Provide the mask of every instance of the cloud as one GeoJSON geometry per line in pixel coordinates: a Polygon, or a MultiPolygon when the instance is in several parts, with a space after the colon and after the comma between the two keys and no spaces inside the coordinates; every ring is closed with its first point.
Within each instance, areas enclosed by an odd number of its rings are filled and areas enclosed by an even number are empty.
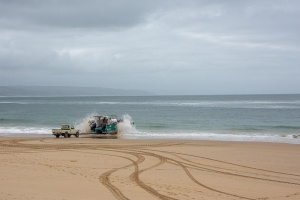
{"type": "Polygon", "coordinates": [[[214,1],[197,0],[181,1],[177,0],[151,1],[124,0],[114,1],[43,1],[22,1],[13,0],[9,1],[0,1],[0,85],[64,85],[91,86],[113,81],[115,83],[110,87],[125,89],[144,89],[160,93],[185,94],[248,93],[271,93],[296,93],[300,91],[292,85],[300,81],[299,56],[300,49],[299,32],[300,3],[296,1],[214,1]],[[281,82],[280,88],[277,82],[281,82]]]}
{"type": "Polygon", "coordinates": [[[4,22],[7,21],[18,26],[23,23],[28,25],[35,26],[42,28],[48,27],[53,28],[97,28],[104,29],[102,28],[125,27],[132,26],[143,20],[143,16],[148,12],[151,12],[152,8],[155,7],[156,1],[147,1],[143,2],[135,0],[125,1],[120,0],[110,1],[101,1],[93,0],[86,2],[78,0],[68,0],[58,1],[54,0],[48,1],[41,1],[31,0],[25,1],[13,0],[11,1],[1,1],[1,17],[4,22]]]}

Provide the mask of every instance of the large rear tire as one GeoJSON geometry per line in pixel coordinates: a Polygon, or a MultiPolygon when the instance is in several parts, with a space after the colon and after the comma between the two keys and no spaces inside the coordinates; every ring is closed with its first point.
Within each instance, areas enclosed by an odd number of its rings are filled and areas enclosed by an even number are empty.
{"type": "Polygon", "coordinates": [[[66,132],[64,135],[65,138],[68,138],[69,136],[70,135],[66,132]]]}
{"type": "Polygon", "coordinates": [[[56,138],[59,138],[60,135],[58,134],[57,133],[56,138]]]}
{"type": "Polygon", "coordinates": [[[79,136],[79,131],[77,131],[75,136],[78,138],[79,136]]]}

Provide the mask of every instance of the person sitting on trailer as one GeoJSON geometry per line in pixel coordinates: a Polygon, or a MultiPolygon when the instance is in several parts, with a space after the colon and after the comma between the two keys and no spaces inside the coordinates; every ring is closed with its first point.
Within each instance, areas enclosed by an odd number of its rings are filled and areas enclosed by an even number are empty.
{"type": "Polygon", "coordinates": [[[107,119],[108,118],[104,117],[103,122],[102,130],[105,130],[106,128],[107,123],[107,119]]]}

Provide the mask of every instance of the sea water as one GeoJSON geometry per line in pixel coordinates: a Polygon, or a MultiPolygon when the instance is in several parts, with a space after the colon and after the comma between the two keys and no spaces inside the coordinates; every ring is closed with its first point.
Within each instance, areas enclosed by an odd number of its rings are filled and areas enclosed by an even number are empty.
{"type": "Polygon", "coordinates": [[[93,115],[100,114],[115,114],[120,118],[124,118],[124,124],[119,126],[121,138],[138,139],[180,139],[205,140],[250,141],[280,142],[300,144],[300,95],[218,95],[214,96],[132,96],[128,97],[122,96],[88,96],[66,97],[61,96],[53,97],[0,97],[0,135],[25,134],[40,134],[51,135],[51,128],[59,128],[62,123],[70,123],[75,125],[75,127],[85,131],[87,122],[93,115]],[[134,121],[134,126],[131,125],[130,121],[134,121]]]}

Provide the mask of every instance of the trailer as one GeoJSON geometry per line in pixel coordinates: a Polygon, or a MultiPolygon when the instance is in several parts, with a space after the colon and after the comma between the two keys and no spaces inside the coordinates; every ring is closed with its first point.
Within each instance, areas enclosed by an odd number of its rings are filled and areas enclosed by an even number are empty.
{"type": "Polygon", "coordinates": [[[107,134],[114,135],[118,133],[117,124],[121,122],[122,122],[122,120],[118,120],[116,115],[96,115],[98,116],[94,116],[94,119],[89,121],[89,124],[91,133],[98,134],[107,134]]]}

